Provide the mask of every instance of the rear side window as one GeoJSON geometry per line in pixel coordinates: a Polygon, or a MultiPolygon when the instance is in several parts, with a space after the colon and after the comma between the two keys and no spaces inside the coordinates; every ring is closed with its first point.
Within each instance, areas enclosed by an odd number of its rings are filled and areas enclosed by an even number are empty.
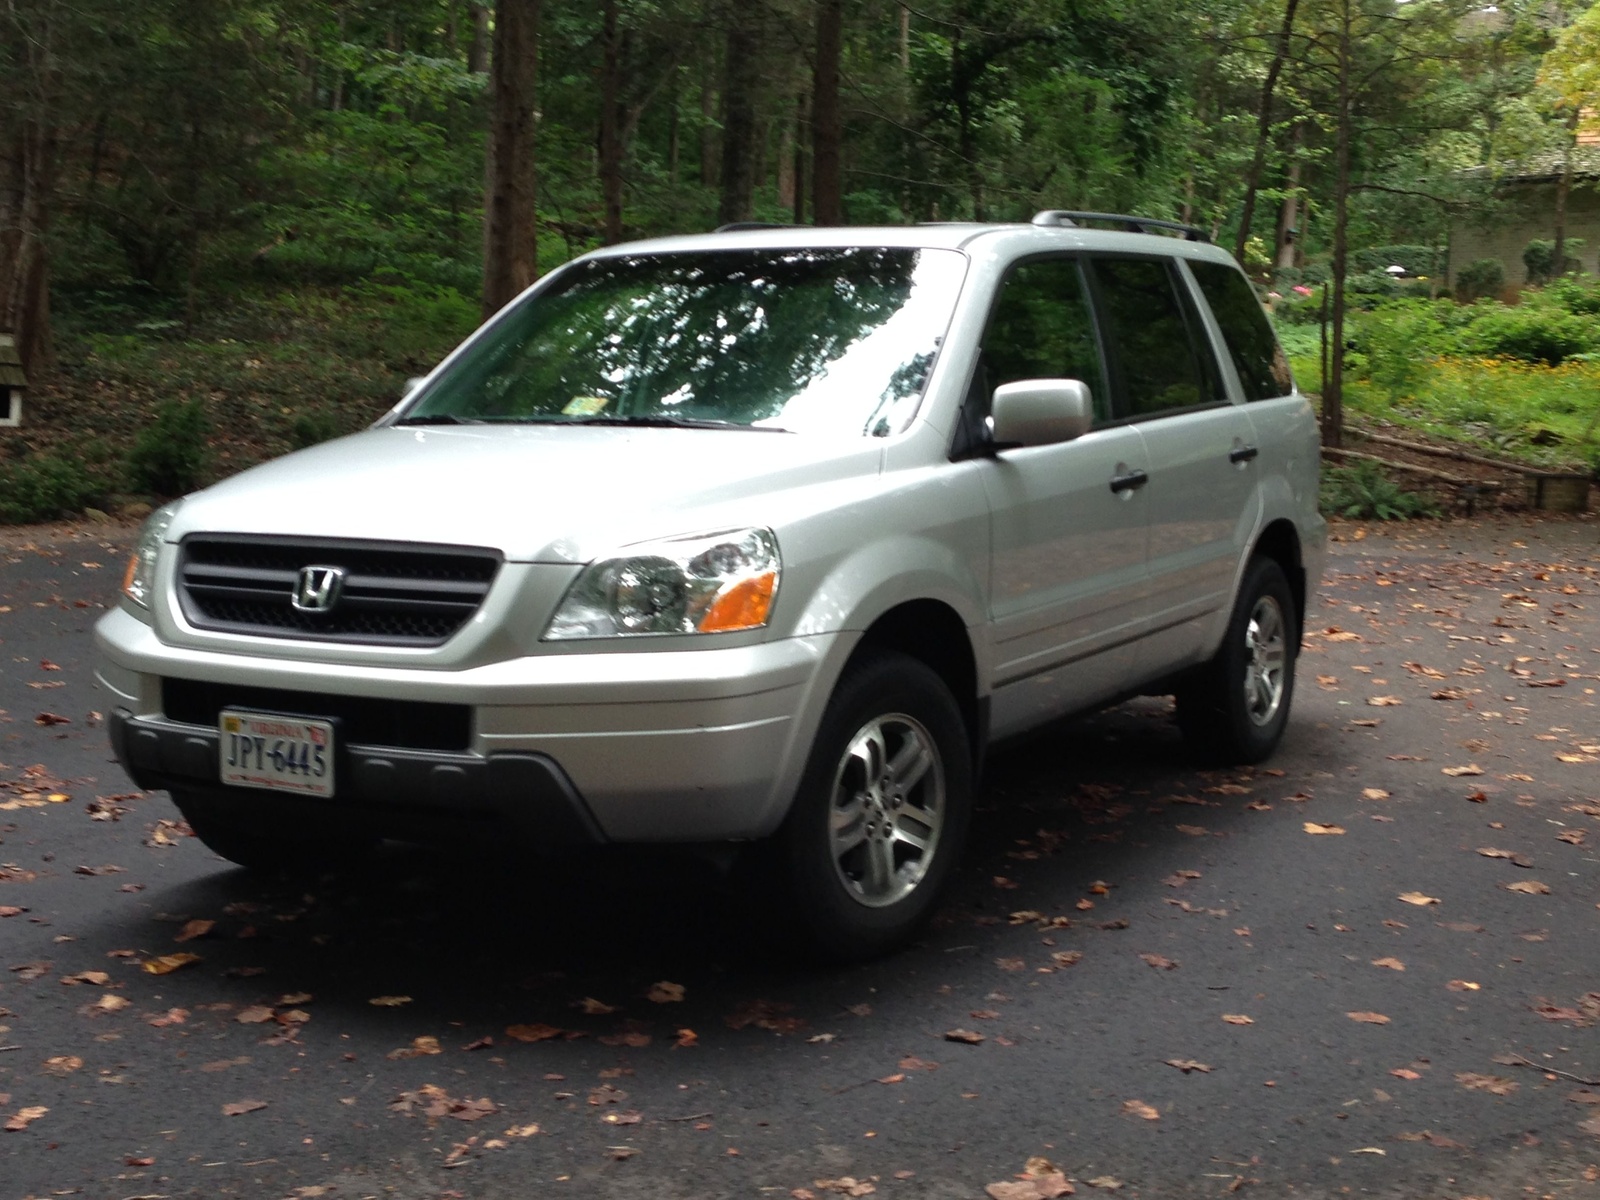
{"type": "Polygon", "coordinates": [[[1273,332],[1265,312],[1249,283],[1238,270],[1225,264],[1190,261],[1189,266],[1218,323],[1247,400],[1262,400],[1289,395],[1293,390],[1293,380],[1286,357],[1273,332]]]}
{"type": "Polygon", "coordinates": [[[1022,264],[1008,275],[985,336],[982,354],[990,389],[1012,381],[1038,379],[1074,379],[1087,384],[1096,418],[1102,421],[1110,417],[1110,398],[1105,387],[1098,344],[1080,268],[1075,259],[1040,259],[1022,264]]]}
{"type": "Polygon", "coordinates": [[[1102,315],[1129,417],[1140,417],[1212,403],[1220,393],[1208,347],[1196,345],[1197,324],[1179,296],[1171,269],[1164,259],[1100,258],[1093,263],[1102,315]]]}

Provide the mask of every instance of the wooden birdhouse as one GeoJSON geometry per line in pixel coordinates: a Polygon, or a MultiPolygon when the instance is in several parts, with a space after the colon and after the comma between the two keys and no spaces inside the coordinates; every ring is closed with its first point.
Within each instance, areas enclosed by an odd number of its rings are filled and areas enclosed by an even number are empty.
{"type": "Polygon", "coordinates": [[[27,382],[14,336],[10,334],[0,334],[0,427],[16,427],[21,424],[23,403],[27,382]]]}

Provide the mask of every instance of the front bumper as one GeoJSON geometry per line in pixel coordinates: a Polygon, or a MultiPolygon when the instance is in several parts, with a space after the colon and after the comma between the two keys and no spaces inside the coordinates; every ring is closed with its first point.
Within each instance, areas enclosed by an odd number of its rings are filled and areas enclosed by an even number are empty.
{"type": "Polygon", "coordinates": [[[340,782],[335,800],[318,802],[255,789],[228,788],[220,782],[217,729],[137,716],[122,707],[112,712],[107,727],[114,752],[139,788],[176,791],[218,799],[265,820],[315,811],[345,826],[359,826],[378,836],[421,837],[440,821],[480,826],[496,820],[513,827],[536,847],[564,847],[599,844],[608,839],[560,766],[544,755],[509,752],[481,756],[351,745],[339,749],[334,774],[340,782]]]}
{"type": "Polygon", "coordinates": [[[533,833],[543,829],[567,838],[629,842],[702,842],[763,837],[779,825],[796,787],[823,705],[856,636],[827,634],[706,649],[662,649],[540,654],[451,670],[318,661],[312,644],[301,658],[284,657],[281,641],[270,657],[251,654],[245,638],[237,650],[169,644],[132,613],[114,609],[96,625],[100,684],[112,694],[113,742],[119,758],[142,787],[218,789],[243,809],[272,805],[278,794],[249,788],[223,788],[218,779],[216,725],[173,720],[163,704],[163,680],[194,680],[221,689],[278,689],[305,694],[468,706],[471,732],[458,752],[403,745],[352,744],[330,809],[415,816],[498,815],[533,833]]]}

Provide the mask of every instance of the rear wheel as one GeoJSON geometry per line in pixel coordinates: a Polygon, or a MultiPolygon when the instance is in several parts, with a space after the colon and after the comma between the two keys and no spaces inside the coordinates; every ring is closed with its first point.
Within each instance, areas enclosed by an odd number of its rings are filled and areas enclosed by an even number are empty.
{"type": "Polygon", "coordinates": [[[825,712],[795,803],[776,843],[788,917],[809,945],[827,957],[855,961],[885,953],[908,940],[929,916],[939,893],[960,855],[970,814],[972,785],[971,750],[959,709],[943,681],[926,665],[901,653],[872,652],[848,668],[825,712]]]}
{"type": "Polygon", "coordinates": [[[1255,763],[1267,758],[1276,748],[1286,726],[1292,698],[1299,634],[1292,594],[1281,567],[1272,559],[1254,558],[1246,570],[1225,637],[1215,656],[1181,685],[1176,696],[1178,721],[1188,741],[1204,760],[1221,764],[1255,763]]]}
{"type": "Polygon", "coordinates": [[[201,793],[174,791],[171,797],[198,839],[218,855],[246,869],[263,873],[301,873],[345,865],[363,857],[377,845],[377,840],[317,828],[315,823],[297,827],[293,833],[260,827],[218,812],[219,805],[201,793]]]}

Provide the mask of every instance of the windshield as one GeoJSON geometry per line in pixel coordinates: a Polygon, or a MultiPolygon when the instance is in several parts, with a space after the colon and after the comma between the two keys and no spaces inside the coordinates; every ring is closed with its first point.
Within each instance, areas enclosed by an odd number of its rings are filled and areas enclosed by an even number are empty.
{"type": "Polygon", "coordinates": [[[523,422],[711,425],[855,436],[886,436],[902,428],[914,411],[948,323],[965,268],[965,258],[955,251],[908,248],[849,247],[649,255],[596,259],[572,267],[510,312],[423,392],[399,419],[401,423],[523,422]]]}

